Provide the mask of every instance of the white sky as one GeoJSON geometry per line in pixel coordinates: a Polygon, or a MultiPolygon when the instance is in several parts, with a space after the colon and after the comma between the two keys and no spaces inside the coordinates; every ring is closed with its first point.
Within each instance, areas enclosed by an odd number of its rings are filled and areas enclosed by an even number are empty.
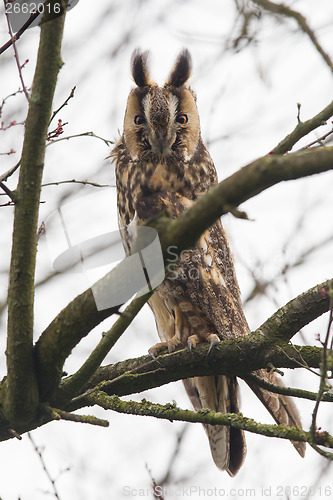
{"type": "MultiPolygon", "coordinates": [[[[137,46],[151,50],[152,77],[160,83],[168,75],[178,51],[185,46],[191,51],[194,65],[191,84],[197,93],[203,138],[208,143],[221,180],[270,150],[296,126],[297,102],[302,103],[301,118],[305,121],[332,101],[332,75],[305,35],[298,33],[294,22],[275,23],[270,17],[260,24],[256,44],[236,53],[224,48],[235,21],[233,1],[185,1],[82,1],[69,13],[66,23],[62,57],[65,64],[60,73],[54,104],[54,110],[65,100],[73,86],[77,87],[75,97],[59,115],[66,124],[64,136],[90,131],[107,139],[116,139],[121,130],[127,95],[132,86],[129,68],[130,55],[137,46]]],[[[150,482],[145,463],[157,481],[165,472],[182,423],[171,423],[149,418],[127,416],[87,409],[111,422],[108,430],[71,423],[55,422],[33,432],[37,444],[44,447],[45,460],[52,475],[58,477],[57,486],[61,500],[104,500],[126,497],[126,486],[132,489],[132,498],[140,487],[147,491],[150,482]]],[[[333,234],[332,219],[333,174],[328,173],[274,187],[248,202],[242,207],[253,221],[242,221],[227,215],[223,221],[229,235],[243,295],[250,293],[252,283],[248,270],[254,267],[261,278],[275,277],[287,258],[293,263],[301,252],[333,234]],[[299,220],[302,214],[306,214],[301,227],[299,220]]],[[[248,489],[255,489],[256,497],[287,498],[285,487],[305,487],[291,492],[290,498],[304,497],[308,487],[315,485],[323,460],[308,448],[306,458],[301,460],[288,442],[247,434],[248,458],[235,480],[216,469],[211,459],[207,440],[201,425],[191,425],[186,434],[166,499],[187,497],[170,490],[175,487],[192,487],[190,499],[210,496],[208,488],[225,489],[224,498],[237,499],[252,496],[248,489]],[[194,487],[204,487],[200,494],[194,487]]],[[[44,182],[75,179],[114,184],[114,173],[106,159],[110,149],[97,138],[81,137],[51,145],[47,150],[44,182]]],[[[51,487],[28,439],[26,435],[21,442],[2,442],[0,449],[0,499],[5,500],[40,500],[51,487]]],[[[85,217],[94,213],[94,224],[73,215],[71,234],[85,226],[87,238],[116,228],[115,191],[112,187],[97,191],[93,188],[75,189],[71,184],[43,188],[40,221],[47,220],[64,195],[62,203],[75,202],[82,208],[83,197],[87,196],[85,217]]],[[[305,265],[290,271],[287,280],[279,279],[269,291],[269,297],[248,303],[246,313],[251,327],[255,328],[280,306],[299,293],[332,276],[332,244],[321,248],[307,260],[305,265]]],[[[59,277],[36,291],[36,338],[58,312],[88,285],[83,276],[71,274],[59,277]]],[[[108,363],[144,354],[157,340],[153,317],[148,308],[138,316],[107,358],[108,363]]],[[[333,4],[330,0],[288,2],[306,16],[325,49],[330,52],[333,45],[333,4]]],[[[12,208],[6,207],[0,209],[1,244],[0,300],[4,300],[10,249],[12,208]]],[[[23,72],[28,87],[32,79],[38,44],[39,27],[27,31],[18,45],[21,63],[30,59],[23,72]]],[[[23,127],[18,125],[0,134],[0,152],[16,149],[16,155],[0,157],[0,173],[11,167],[19,158],[23,127]]],[[[12,53],[9,49],[0,59],[0,100],[17,89],[20,85],[12,53]]],[[[69,373],[78,368],[113,320],[109,318],[75,349],[65,368],[69,373]]],[[[135,396],[163,403],[175,400],[180,407],[191,407],[180,382],[135,396]]],[[[245,415],[264,422],[272,422],[266,411],[242,384],[242,410],[245,415]]],[[[6,123],[23,120],[26,112],[24,96],[8,100],[1,119],[6,123]]],[[[286,383],[316,390],[318,380],[303,372],[285,374],[286,383]]],[[[39,243],[37,279],[52,269],[46,243],[43,237],[39,243]]],[[[325,330],[327,318],[321,318],[303,331],[307,341],[314,345],[316,332],[325,330]]],[[[300,402],[304,425],[308,427],[311,419],[312,403],[300,402]]],[[[0,15],[0,45],[7,40],[6,23],[0,15]]],[[[5,323],[0,321],[0,347],[5,348],[5,323]]],[[[318,419],[323,427],[329,423],[329,416],[324,410],[318,419]]],[[[328,129],[327,125],[303,141],[302,146],[328,129]]],[[[14,188],[18,178],[13,175],[7,187],[14,188]]],[[[1,359],[1,377],[5,372],[5,355],[1,359]]],[[[332,486],[327,476],[318,486],[332,486]]],[[[322,498],[317,490],[311,498],[322,498]]],[[[303,342],[297,335],[294,343],[303,342]]]]}

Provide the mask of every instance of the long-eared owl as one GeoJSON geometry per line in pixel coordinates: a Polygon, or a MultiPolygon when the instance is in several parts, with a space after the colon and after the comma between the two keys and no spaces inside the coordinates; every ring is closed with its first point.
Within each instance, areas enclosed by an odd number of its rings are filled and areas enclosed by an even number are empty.
{"type": "MultiPolygon", "coordinates": [[[[116,167],[117,201],[120,226],[127,248],[126,227],[134,221],[139,223],[164,211],[174,218],[178,216],[213,185],[217,183],[217,174],[212,160],[201,137],[200,126],[195,94],[187,84],[191,71],[191,56],[185,49],[180,54],[165,85],[161,87],[151,81],[147,64],[147,53],[135,51],[132,58],[132,75],[136,86],[129,94],[124,122],[124,133],[111,153],[116,167]]],[[[188,346],[191,350],[199,342],[208,342],[213,346],[222,339],[238,338],[249,334],[249,329],[243,310],[237,280],[226,234],[219,220],[206,230],[195,247],[184,253],[178,263],[156,290],[149,302],[155,317],[158,332],[161,342],[150,349],[151,355],[157,355],[165,346],[171,351],[178,346],[188,346]]],[[[217,375],[189,378],[183,381],[187,392],[195,409],[208,408],[218,412],[239,413],[238,385],[235,377],[217,375]]],[[[205,425],[214,461],[219,468],[228,472],[231,476],[235,475],[243,463],[246,453],[244,431],[223,426],[205,425]]],[[[298,412],[292,400],[288,396],[279,397],[254,385],[249,385],[278,423],[285,425],[301,425],[298,412]]],[[[278,385],[282,384],[275,374],[260,370],[256,374],[278,385]]],[[[305,443],[292,443],[303,457],[305,450],[305,443]]]]}

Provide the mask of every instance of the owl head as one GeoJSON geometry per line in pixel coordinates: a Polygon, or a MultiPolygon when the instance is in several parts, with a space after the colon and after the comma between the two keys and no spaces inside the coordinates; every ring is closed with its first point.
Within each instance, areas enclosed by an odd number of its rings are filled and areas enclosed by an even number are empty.
{"type": "Polygon", "coordinates": [[[191,73],[191,57],[188,50],[183,50],[179,55],[168,79],[162,88],[152,81],[151,82],[147,61],[149,53],[136,50],[133,54],[131,63],[133,79],[137,86],[129,93],[124,122],[124,138],[127,149],[133,160],[141,160],[157,162],[189,161],[196,150],[200,136],[200,128],[195,93],[186,85],[191,73]]]}

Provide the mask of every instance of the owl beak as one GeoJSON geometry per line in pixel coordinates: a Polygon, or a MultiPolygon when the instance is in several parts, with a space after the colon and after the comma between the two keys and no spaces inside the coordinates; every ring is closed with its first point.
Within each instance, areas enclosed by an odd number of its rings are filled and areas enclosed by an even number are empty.
{"type": "Polygon", "coordinates": [[[157,130],[156,136],[158,149],[159,153],[162,155],[166,154],[168,149],[167,138],[165,127],[159,127],[157,130]]]}

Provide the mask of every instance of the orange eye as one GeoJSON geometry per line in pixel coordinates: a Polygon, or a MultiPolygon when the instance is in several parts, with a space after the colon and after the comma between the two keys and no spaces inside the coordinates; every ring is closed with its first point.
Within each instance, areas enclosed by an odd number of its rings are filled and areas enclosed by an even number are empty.
{"type": "Polygon", "coordinates": [[[137,125],[141,125],[141,124],[145,123],[145,119],[143,115],[136,115],[134,119],[134,123],[137,125]]]}
{"type": "Polygon", "coordinates": [[[178,114],[176,118],[176,122],[177,122],[183,125],[187,123],[188,121],[188,116],[185,114],[178,114]]]}

